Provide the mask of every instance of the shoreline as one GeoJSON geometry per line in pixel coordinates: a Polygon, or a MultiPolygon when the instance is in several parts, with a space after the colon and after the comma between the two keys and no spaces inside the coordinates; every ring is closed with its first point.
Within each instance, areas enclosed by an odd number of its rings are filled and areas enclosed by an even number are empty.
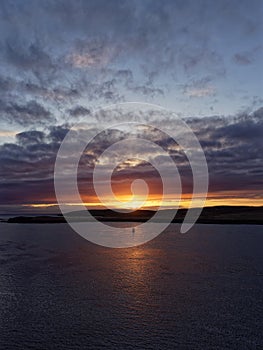
{"type": "MultiPolygon", "coordinates": [[[[219,207],[204,207],[196,223],[201,224],[235,224],[242,225],[246,224],[251,225],[263,225],[263,207],[240,207],[223,206],[219,207]]],[[[103,209],[101,210],[89,210],[90,214],[97,220],[103,222],[145,222],[152,218],[156,212],[151,210],[139,210],[132,212],[117,213],[109,209],[103,209]]],[[[23,215],[11,217],[6,220],[0,218],[0,222],[11,223],[43,224],[47,223],[51,224],[60,223],[65,223],[67,222],[61,213],[56,215],[49,215],[23,216],[23,215]]],[[[72,221],[79,222],[91,222],[85,216],[85,212],[81,211],[68,213],[72,219],[72,221]]],[[[170,223],[182,223],[187,212],[187,209],[179,209],[174,216],[174,218],[170,223]]],[[[171,221],[169,219],[171,213],[171,209],[163,210],[163,219],[154,222],[158,223],[171,221]],[[165,217],[167,213],[167,221],[165,217]]]]}

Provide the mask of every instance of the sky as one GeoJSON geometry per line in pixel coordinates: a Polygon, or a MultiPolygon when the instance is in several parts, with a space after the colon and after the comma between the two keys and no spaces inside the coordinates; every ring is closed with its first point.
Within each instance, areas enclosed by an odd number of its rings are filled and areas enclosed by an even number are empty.
{"type": "MultiPolygon", "coordinates": [[[[209,168],[209,191],[207,205],[263,205],[262,191],[263,89],[262,61],[263,57],[263,2],[259,0],[235,0],[205,1],[170,0],[158,1],[149,0],[35,1],[24,0],[9,1],[5,0],[0,3],[0,194],[0,213],[31,210],[38,208],[48,210],[56,201],[54,190],[54,164],[58,150],[63,139],[72,126],[83,120],[88,123],[88,128],[100,128],[106,120],[93,117],[95,110],[116,103],[137,101],[156,104],[173,111],[193,129],[203,147],[209,168]]],[[[140,174],[149,182],[149,208],[157,205],[162,188],[156,172],[147,162],[129,159],[115,170],[112,183],[116,193],[121,197],[129,198],[131,182],[140,174]]],[[[102,152],[111,143],[122,139],[128,135],[114,130],[93,143],[83,156],[80,166],[79,188],[85,202],[91,207],[100,205],[92,187],[92,170],[102,152]]],[[[173,158],[182,176],[184,194],[182,206],[187,206],[191,192],[191,178],[183,152],[164,135],[152,135],[156,143],[161,145],[173,158]]],[[[167,208],[173,205],[173,192],[166,201],[167,208]]]]}

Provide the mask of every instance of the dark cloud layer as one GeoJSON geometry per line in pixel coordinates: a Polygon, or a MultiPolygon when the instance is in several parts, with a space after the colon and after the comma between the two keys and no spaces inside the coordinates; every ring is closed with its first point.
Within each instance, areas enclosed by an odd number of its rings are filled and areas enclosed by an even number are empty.
{"type": "MultiPolygon", "coordinates": [[[[210,181],[210,193],[216,193],[231,191],[246,191],[257,197],[262,186],[262,179],[263,171],[262,167],[263,131],[263,107],[250,115],[240,115],[233,117],[209,117],[202,119],[191,118],[187,121],[198,137],[203,148],[208,162],[210,181]]],[[[0,148],[1,204],[31,203],[35,201],[39,203],[47,201],[53,203],[55,199],[53,185],[53,175],[55,158],[61,142],[70,128],[66,125],[50,127],[47,132],[34,130],[16,134],[17,143],[3,144],[0,148]]],[[[80,184],[87,191],[88,186],[91,191],[92,169],[102,152],[113,143],[126,138],[129,135],[118,130],[114,130],[101,134],[95,138],[80,161],[79,178],[80,184]]],[[[176,148],[174,141],[160,134],[149,134],[148,138],[163,147],[173,158],[182,176],[185,193],[191,192],[192,176],[187,160],[182,150],[176,148]]],[[[115,170],[114,181],[121,183],[129,181],[139,175],[151,182],[158,182],[155,171],[146,163],[140,162],[134,165],[128,161],[115,170]]],[[[85,138],[86,134],[80,130],[76,135],[78,139],[85,138]]],[[[142,154],[148,150],[146,150],[142,150],[142,154]]]]}

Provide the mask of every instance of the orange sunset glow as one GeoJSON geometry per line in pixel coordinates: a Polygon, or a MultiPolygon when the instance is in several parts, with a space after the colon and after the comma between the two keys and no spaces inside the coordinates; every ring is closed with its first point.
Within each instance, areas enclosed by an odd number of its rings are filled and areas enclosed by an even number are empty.
{"type": "MultiPolygon", "coordinates": [[[[119,202],[116,205],[116,201],[110,197],[105,196],[103,199],[104,204],[96,197],[91,198],[86,196],[82,196],[83,203],[88,209],[109,207],[119,209],[152,209],[156,210],[161,206],[165,209],[180,208],[199,207],[198,202],[192,203],[191,200],[191,195],[182,195],[182,199],[177,199],[172,196],[162,198],[162,196],[153,195],[149,195],[146,201],[141,205],[145,197],[139,195],[123,194],[124,193],[116,195],[117,200],[123,202],[123,204],[120,208],[119,202]]],[[[209,207],[216,206],[263,206],[263,201],[261,198],[246,198],[245,193],[243,198],[240,193],[227,192],[225,193],[208,193],[205,203],[205,206],[209,207]],[[222,198],[219,198],[221,194],[222,198]]],[[[40,204],[36,203],[24,204],[25,207],[40,208],[44,209],[51,207],[57,208],[57,202],[53,202],[51,203],[42,203],[40,204]]],[[[69,201],[66,205],[74,207],[80,205],[77,203],[73,203],[69,201]]]]}

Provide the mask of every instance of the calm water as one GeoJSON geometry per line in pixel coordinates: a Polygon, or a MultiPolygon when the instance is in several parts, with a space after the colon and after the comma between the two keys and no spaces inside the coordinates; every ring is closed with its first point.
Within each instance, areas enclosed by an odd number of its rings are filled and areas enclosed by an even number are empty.
{"type": "Polygon", "coordinates": [[[113,249],[100,247],[92,244],[77,235],[65,224],[28,225],[10,224],[0,224],[0,349],[45,349],[165,349],[263,349],[262,325],[263,321],[263,231],[261,226],[235,226],[197,225],[186,235],[179,234],[179,225],[173,224],[159,237],[141,247],[126,249],[113,249]]]}

